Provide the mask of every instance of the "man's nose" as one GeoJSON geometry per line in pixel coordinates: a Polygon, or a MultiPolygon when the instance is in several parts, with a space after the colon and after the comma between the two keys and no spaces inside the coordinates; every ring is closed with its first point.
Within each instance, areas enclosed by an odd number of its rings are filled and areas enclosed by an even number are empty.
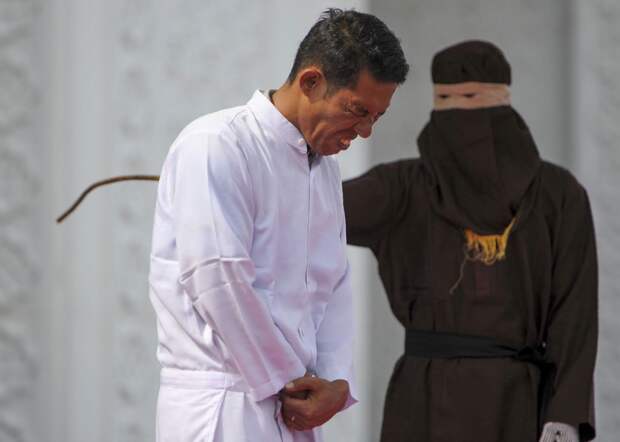
{"type": "Polygon", "coordinates": [[[374,123],[374,121],[371,122],[369,118],[367,118],[355,124],[355,129],[358,135],[362,137],[363,138],[369,138],[372,132],[372,127],[374,123]]]}

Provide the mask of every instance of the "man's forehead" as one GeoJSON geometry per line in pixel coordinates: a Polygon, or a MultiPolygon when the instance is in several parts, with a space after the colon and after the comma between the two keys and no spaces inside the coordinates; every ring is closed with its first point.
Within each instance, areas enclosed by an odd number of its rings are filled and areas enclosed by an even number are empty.
{"type": "Polygon", "coordinates": [[[351,100],[357,104],[363,106],[372,112],[382,112],[389,107],[392,96],[398,85],[395,83],[386,83],[375,80],[370,73],[366,71],[362,71],[359,77],[355,88],[350,89],[351,100]]]}

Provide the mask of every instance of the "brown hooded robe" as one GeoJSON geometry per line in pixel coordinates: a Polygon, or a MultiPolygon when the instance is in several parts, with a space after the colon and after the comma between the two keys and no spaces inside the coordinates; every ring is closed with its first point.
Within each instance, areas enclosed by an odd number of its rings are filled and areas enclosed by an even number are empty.
{"type": "MultiPolygon", "coordinates": [[[[597,338],[597,267],[593,223],[586,191],[568,171],[541,160],[526,124],[510,105],[482,109],[434,111],[418,140],[421,157],[379,165],[357,178],[343,183],[348,243],[370,248],[378,260],[378,270],[394,314],[406,329],[489,337],[518,348],[544,346],[546,359],[556,368],[544,414],[539,415],[541,369],[537,365],[508,357],[478,358],[463,357],[439,358],[405,354],[397,361],[387,391],[381,440],[385,442],[536,442],[540,422],[563,422],[577,428],[583,441],[594,438],[593,377],[597,338]],[[505,259],[491,265],[464,260],[464,228],[482,235],[501,233],[514,217],[515,223],[508,240],[505,259]]],[[[460,83],[470,81],[510,84],[510,68],[499,49],[488,43],[475,41],[449,47],[435,56],[432,70],[434,83],[460,83]]]]}

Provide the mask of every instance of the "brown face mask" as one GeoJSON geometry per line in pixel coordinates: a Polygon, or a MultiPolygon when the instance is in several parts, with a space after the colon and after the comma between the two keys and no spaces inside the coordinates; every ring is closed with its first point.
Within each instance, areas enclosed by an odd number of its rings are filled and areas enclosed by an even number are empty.
{"type": "Polygon", "coordinates": [[[455,109],[432,112],[430,120],[421,132],[418,141],[421,157],[429,177],[429,194],[433,208],[438,214],[459,227],[468,228],[480,234],[501,234],[514,217],[525,193],[536,175],[540,162],[536,146],[527,127],[517,112],[510,105],[490,108],[465,110],[455,109]]]}

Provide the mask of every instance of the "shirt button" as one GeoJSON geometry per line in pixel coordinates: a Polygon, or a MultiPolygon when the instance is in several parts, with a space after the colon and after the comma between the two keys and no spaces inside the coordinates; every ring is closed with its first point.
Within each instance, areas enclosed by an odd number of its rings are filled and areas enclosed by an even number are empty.
{"type": "Polygon", "coordinates": [[[304,336],[304,333],[302,328],[298,328],[298,333],[301,339],[302,338],[303,340],[304,336]]]}
{"type": "Polygon", "coordinates": [[[301,138],[299,139],[298,140],[298,144],[300,147],[305,145],[306,144],[305,139],[301,138]]]}

